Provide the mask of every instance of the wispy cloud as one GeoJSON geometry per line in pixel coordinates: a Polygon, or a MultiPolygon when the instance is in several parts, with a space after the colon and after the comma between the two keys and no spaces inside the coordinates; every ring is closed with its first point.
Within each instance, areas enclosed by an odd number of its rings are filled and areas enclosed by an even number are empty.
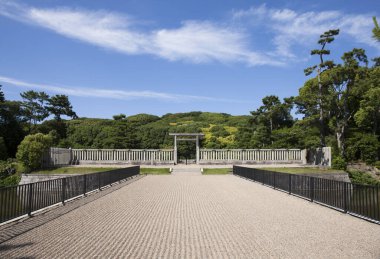
{"type": "Polygon", "coordinates": [[[0,14],[19,21],[49,29],[61,35],[105,48],[127,54],[149,54],[173,61],[179,60],[197,63],[214,61],[221,62],[241,62],[251,65],[282,65],[277,61],[268,55],[250,50],[244,33],[227,25],[205,21],[184,21],[180,27],[172,29],[159,29],[148,31],[137,29],[134,23],[128,16],[104,11],[92,11],[66,8],[42,9],[27,6],[6,1],[0,4],[0,14]]]}
{"type": "Polygon", "coordinates": [[[0,0],[0,14],[15,20],[47,29],[64,36],[90,44],[129,55],[151,55],[171,61],[182,61],[196,63],[214,62],[229,63],[243,63],[249,66],[265,65],[280,66],[292,61],[300,59],[300,46],[304,50],[314,43],[321,33],[331,28],[340,28],[343,35],[348,36],[347,40],[368,45],[380,50],[379,45],[371,37],[371,30],[373,26],[371,16],[374,14],[347,14],[340,11],[329,10],[317,12],[313,11],[301,12],[295,10],[270,8],[265,5],[255,6],[245,10],[239,10],[233,11],[231,17],[221,22],[200,20],[184,21],[176,28],[158,28],[151,30],[139,27],[141,22],[127,15],[106,11],[93,11],[82,9],[66,8],[37,8],[7,0],[0,0]]]}
{"type": "Polygon", "coordinates": [[[188,102],[210,102],[208,101],[217,102],[241,103],[245,103],[248,101],[243,101],[230,99],[216,98],[204,96],[176,94],[150,91],[131,91],[112,89],[103,89],[83,87],[61,86],[27,82],[18,79],[2,76],[0,74],[0,82],[8,84],[17,87],[43,91],[81,97],[90,97],[112,99],[122,100],[145,99],[151,99],[160,101],[181,102],[181,103],[188,102]]]}
{"type": "Polygon", "coordinates": [[[343,36],[348,36],[349,40],[365,44],[376,48],[380,50],[380,46],[371,38],[373,25],[371,14],[347,14],[340,11],[303,12],[299,12],[289,9],[281,9],[269,8],[264,4],[257,7],[252,7],[247,10],[240,10],[233,12],[233,20],[243,22],[253,27],[263,27],[274,35],[272,41],[275,46],[275,54],[283,58],[292,58],[296,57],[294,47],[302,45],[309,45],[315,42],[318,36],[327,30],[339,28],[343,36]]]}

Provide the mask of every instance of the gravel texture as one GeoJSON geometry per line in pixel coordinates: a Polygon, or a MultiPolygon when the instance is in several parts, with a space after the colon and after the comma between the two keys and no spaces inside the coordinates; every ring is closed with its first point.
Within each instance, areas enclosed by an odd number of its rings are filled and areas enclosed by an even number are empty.
{"type": "Polygon", "coordinates": [[[58,217],[0,244],[0,258],[13,258],[17,257],[30,258],[165,258],[251,258],[255,257],[296,258],[380,258],[380,226],[293,196],[232,175],[181,175],[156,176],[149,175],[58,217]]]}

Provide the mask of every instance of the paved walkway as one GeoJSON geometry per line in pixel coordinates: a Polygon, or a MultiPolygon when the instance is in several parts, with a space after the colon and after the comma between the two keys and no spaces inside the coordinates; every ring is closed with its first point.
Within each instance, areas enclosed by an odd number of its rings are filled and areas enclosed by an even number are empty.
{"type": "Polygon", "coordinates": [[[216,176],[182,176],[147,176],[113,192],[67,213],[8,241],[0,245],[0,258],[22,257],[27,258],[151,258],[251,258],[255,257],[302,258],[380,258],[380,226],[286,194],[232,175],[216,176]]]}

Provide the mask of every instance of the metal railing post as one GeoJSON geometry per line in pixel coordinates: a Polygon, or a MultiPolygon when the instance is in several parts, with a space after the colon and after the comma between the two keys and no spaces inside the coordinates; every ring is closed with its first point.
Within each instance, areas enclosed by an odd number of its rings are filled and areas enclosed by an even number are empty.
{"type": "Polygon", "coordinates": [[[66,178],[62,178],[62,192],[61,196],[62,204],[65,205],[65,201],[66,197],[65,198],[66,190],[66,178]]]}
{"type": "Polygon", "coordinates": [[[289,174],[288,178],[289,176],[289,184],[288,189],[288,193],[291,194],[292,184],[292,177],[291,176],[293,175],[289,174]]]}
{"type": "Polygon", "coordinates": [[[314,178],[312,177],[310,177],[309,184],[310,197],[310,201],[313,202],[314,200],[314,178]]]}
{"type": "Polygon", "coordinates": [[[278,173],[273,173],[273,189],[276,189],[276,174],[278,173]]]}
{"type": "Polygon", "coordinates": [[[28,202],[28,215],[31,216],[33,204],[33,188],[34,184],[32,182],[29,186],[29,195],[28,199],[29,197],[28,202]]]}
{"type": "Polygon", "coordinates": [[[101,190],[101,177],[102,173],[99,173],[98,176],[98,188],[100,192],[101,190]]]}
{"type": "Polygon", "coordinates": [[[348,208],[347,193],[347,183],[345,182],[344,181],[343,186],[344,186],[343,191],[344,207],[344,212],[346,213],[348,212],[348,208]]]}
{"type": "Polygon", "coordinates": [[[87,183],[86,182],[87,178],[85,173],[83,176],[84,177],[83,190],[83,195],[86,196],[87,183]]]}

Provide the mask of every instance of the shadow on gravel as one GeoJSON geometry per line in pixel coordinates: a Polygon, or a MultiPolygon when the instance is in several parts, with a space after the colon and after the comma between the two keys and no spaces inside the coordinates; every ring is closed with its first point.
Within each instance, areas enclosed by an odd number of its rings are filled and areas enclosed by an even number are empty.
{"type": "Polygon", "coordinates": [[[16,245],[0,245],[0,251],[6,251],[20,248],[33,245],[35,243],[29,242],[28,243],[24,243],[16,245]]]}
{"type": "MultiPolygon", "coordinates": [[[[140,175],[140,176],[135,177],[112,184],[101,191],[67,202],[65,206],[57,207],[37,215],[31,217],[23,221],[12,224],[5,228],[1,229],[0,236],[0,252],[7,248],[9,245],[1,245],[3,243],[13,238],[31,230],[49,222],[76,209],[77,209],[86,204],[94,201],[109,194],[134,182],[144,177],[145,176],[140,175]]],[[[25,245],[32,245],[32,243],[25,243],[25,245]]]]}

